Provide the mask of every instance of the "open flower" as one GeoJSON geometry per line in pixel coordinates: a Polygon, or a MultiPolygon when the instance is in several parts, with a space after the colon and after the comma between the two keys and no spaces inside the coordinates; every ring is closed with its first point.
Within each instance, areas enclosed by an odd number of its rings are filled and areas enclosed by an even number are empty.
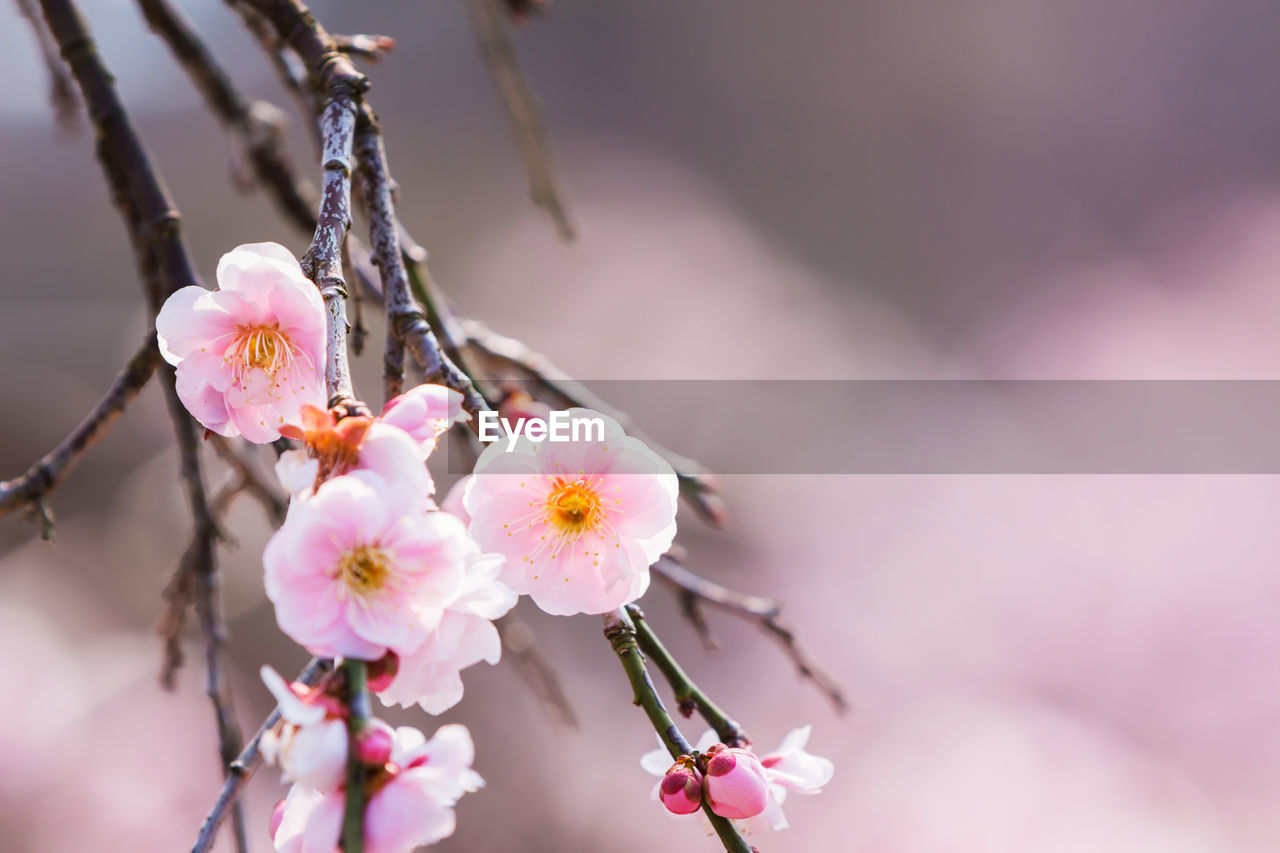
{"type": "MultiPolygon", "coordinates": [[[[372,773],[365,786],[369,796],[364,815],[364,850],[368,853],[407,853],[415,847],[432,844],[454,833],[456,820],[452,807],[463,794],[477,790],[485,783],[471,768],[475,750],[468,730],[462,725],[442,726],[429,741],[418,730],[405,726],[396,730],[391,760],[372,773]]],[[[273,817],[273,843],[277,853],[337,853],[346,795],[342,789],[321,793],[295,784],[273,817]]]]}
{"type": "Polygon", "coordinates": [[[421,513],[404,507],[402,495],[369,471],[356,471],[324,482],[310,499],[292,502],[287,520],[268,543],[264,553],[265,585],[282,631],[316,655],[376,660],[390,650],[403,655],[417,650],[440,623],[447,603],[456,600],[463,577],[467,543],[464,526],[456,518],[441,512],[421,513]]]}
{"type": "Polygon", "coordinates": [[[329,790],[341,785],[345,777],[348,749],[348,736],[346,722],[340,712],[341,706],[319,691],[288,683],[272,668],[264,666],[261,671],[262,679],[277,701],[282,719],[280,726],[265,733],[261,741],[263,757],[270,763],[280,765],[285,779],[310,788],[329,790]]]}
{"type": "MultiPolygon", "coordinates": [[[[762,768],[767,794],[762,809],[751,817],[733,820],[740,830],[747,834],[756,834],[769,830],[782,830],[789,826],[781,807],[789,791],[809,795],[820,793],[833,776],[834,766],[830,760],[807,753],[804,749],[810,736],[811,726],[804,726],[788,733],[779,748],[758,758],[758,766],[762,768]]],[[[720,744],[714,731],[708,729],[697,742],[694,750],[708,757],[708,772],[702,781],[704,793],[716,814],[733,818],[724,812],[742,807],[745,803],[736,796],[744,791],[753,795],[758,793],[758,781],[754,776],[756,763],[749,760],[738,768],[739,751],[756,758],[749,750],[730,750],[720,744]],[[719,792],[713,790],[717,784],[710,765],[716,760],[715,754],[733,753],[736,769],[752,771],[729,781],[742,781],[741,792],[723,786],[719,792]],[[725,811],[717,807],[717,798],[731,802],[725,811]]],[[[659,739],[660,748],[641,756],[641,765],[647,772],[664,779],[671,767],[671,757],[659,739]]],[[[660,783],[653,788],[652,798],[665,800],[660,783]]],[[[729,774],[721,773],[719,782],[723,783],[729,774]]]]}
{"type": "Polygon", "coordinates": [[[324,405],[325,314],[322,298],[313,284],[304,276],[296,258],[284,247],[274,243],[242,244],[222,257],[217,268],[218,291],[210,291],[198,286],[183,287],[168,298],[155,319],[160,352],[176,369],[176,389],[187,410],[208,430],[229,437],[240,435],[253,442],[266,443],[278,438],[280,426],[296,422],[302,404],[324,405]]]}
{"type": "Polygon", "coordinates": [[[516,592],[529,594],[542,610],[558,615],[605,612],[638,598],[649,585],[649,566],[670,546],[675,532],[677,480],[669,464],[638,440],[627,436],[616,421],[589,409],[569,409],[568,419],[601,419],[604,438],[594,435],[573,441],[531,441],[524,435],[510,447],[506,440],[492,444],[480,455],[462,501],[471,519],[468,531],[484,551],[503,553],[508,558],[502,580],[516,592]]]}
{"type": "Polygon", "coordinates": [[[503,557],[495,554],[481,554],[478,548],[468,540],[466,544],[466,566],[463,579],[456,591],[456,597],[446,603],[440,622],[417,651],[400,656],[394,678],[377,694],[385,704],[407,706],[417,704],[429,713],[439,714],[456,704],[463,696],[462,670],[483,660],[493,665],[501,658],[502,642],[493,621],[508,612],[516,604],[517,596],[499,580],[503,557]]]}

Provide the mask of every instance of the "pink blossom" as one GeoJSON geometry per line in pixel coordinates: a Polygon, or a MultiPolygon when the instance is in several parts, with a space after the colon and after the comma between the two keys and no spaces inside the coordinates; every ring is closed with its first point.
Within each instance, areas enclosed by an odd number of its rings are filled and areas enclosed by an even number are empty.
{"type": "MultiPolygon", "coordinates": [[[[452,807],[464,793],[476,791],[484,782],[471,768],[475,752],[469,732],[462,725],[449,725],[440,728],[429,742],[416,728],[397,728],[390,761],[369,779],[367,789],[372,792],[364,814],[364,849],[369,853],[405,853],[418,846],[432,844],[454,833],[456,822],[452,807]]],[[[294,785],[285,800],[272,838],[277,853],[337,853],[346,794],[341,789],[324,794],[294,785]]]]}
{"type": "Polygon", "coordinates": [[[462,410],[463,396],[458,392],[445,386],[430,384],[421,384],[387,402],[378,418],[381,422],[400,428],[409,434],[429,451],[434,448],[440,436],[455,422],[469,420],[470,415],[462,410]]]}
{"type": "Polygon", "coordinates": [[[324,482],[309,499],[292,501],[286,521],[267,544],[264,554],[266,592],[275,605],[280,629],[315,655],[377,660],[390,650],[402,655],[417,650],[441,622],[446,604],[457,600],[464,576],[467,541],[463,524],[446,513],[406,511],[403,495],[370,471],[356,471],[324,482]]]}
{"type": "Polygon", "coordinates": [[[429,713],[438,714],[457,703],[464,694],[460,671],[483,660],[494,665],[501,657],[502,643],[493,621],[506,613],[516,604],[517,596],[499,580],[503,559],[501,555],[481,553],[469,540],[465,545],[466,563],[463,581],[457,588],[455,597],[444,605],[444,613],[439,624],[417,651],[400,656],[395,677],[378,695],[385,704],[408,706],[417,704],[429,713]]]}
{"type": "Polygon", "coordinates": [[[553,614],[602,613],[639,598],[649,583],[649,566],[670,546],[675,532],[677,480],[669,464],[641,442],[626,436],[618,422],[591,410],[573,408],[565,413],[571,419],[599,419],[604,425],[604,440],[550,441],[533,442],[523,435],[509,453],[507,439],[493,443],[482,453],[462,500],[470,519],[469,532],[483,550],[504,554],[508,558],[502,580],[516,592],[529,594],[541,609],[553,614]]]}
{"type": "Polygon", "coordinates": [[[668,811],[680,815],[689,814],[700,810],[702,802],[703,776],[689,756],[683,756],[670,767],[659,784],[659,798],[668,811]]]}
{"type": "Polygon", "coordinates": [[[316,701],[317,694],[304,694],[289,684],[272,668],[264,666],[261,671],[262,679],[277,701],[283,719],[280,728],[266,732],[261,741],[262,756],[269,762],[280,766],[286,779],[307,787],[328,790],[341,784],[345,776],[348,747],[347,725],[344,719],[322,701],[316,701]]]}
{"type": "Polygon", "coordinates": [[[435,488],[426,466],[427,451],[409,434],[397,427],[366,416],[349,416],[339,420],[333,411],[308,406],[301,407],[299,426],[287,426],[282,433],[305,442],[305,449],[291,450],[281,454],[276,465],[276,473],[282,485],[295,497],[308,498],[322,481],[353,471],[368,471],[378,476],[390,487],[395,489],[403,505],[421,511],[434,508],[429,499],[435,488]]]}
{"type": "Polygon", "coordinates": [[[739,819],[754,817],[764,811],[769,799],[769,781],[758,757],[748,749],[727,747],[722,744],[715,744],[705,754],[707,758],[705,781],[706,797],[712,811],[723,817],[739,819]]]}
{"type": "Polygon", "coordinates": [[[325,311],[317,288],[304,276],[294,255],[275,242],[241,245],[222,257],[217,268],[218,291],[210,291],[195,285],[173,292],[160,310],[155,323],[161,354],[176,367],[176,389],[187,410],[209,430],[228,437],[240,435],[259,444],[277,439],[280,427],[296,421],[302,404],[324,406],[325,311]]]}

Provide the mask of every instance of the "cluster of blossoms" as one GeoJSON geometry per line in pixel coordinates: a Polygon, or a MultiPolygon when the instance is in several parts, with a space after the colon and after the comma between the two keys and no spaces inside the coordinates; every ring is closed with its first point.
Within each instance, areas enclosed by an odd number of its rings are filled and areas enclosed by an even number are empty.
{"type": "Polygon", "coordinates": [[[662,747],[641,757],[642,768],[660,778],[652,794],[674,815],[687,815],[699,812],[704,802],[714,814],[737,822],[743,833],[752,834],[767,830],[781,830],[789,826],[781,807],[788,793],[817,794],[830,781],[834,770],[832,762],[804,751],[810,735],[810,726],[791,731],[776,750],[760,757],[745,747],[729,747],[719,742],[713,730],[706,731],[695,746],[697,756],[684,755],[668,766],[671,755],[662,747]]]}
{"type": "MultiPolygon", "coordinates": [[[[457,391],[423,384],[390,401],[377,417],[328,409],[324,394],[325,314],[321,298],[287,248],[266,243],[241,246],[224,256],[217,269],[218,291],[187,287],[170,297],[155,321],[162,354],[176,369],[178,393],[192,415],[211,432],[264,444],[286,436],[302,445],[279,456],[276,474],[291,496],[287,518],[264,549],[265,586],[282,631],[317,657],[369,661],[370,687],[386,705],[418,706],[435,715],[463,697],[461,671],[481,661],[498,662],[502,645],[493,621],[508,612],[523,593],[551,614],[604,613],[637,599],[649,585],[649,567],[674,541],[677,480],[669,464],[608,417],[582,409],[567,414],[600,421],[601,431],[570,443],[536,442],[526,436],[484,450],[471,475],[437,506],[427,461],[443,432],[466,416],[457,391]]],[[[444,726],[428,741],[419,731],[368,721],[349,744],[347,710],[334,692],[291,685],[268,669],[263,677],[280,704],[283,722],[264,747],[294,785],[272,818],[272,834],[277,851],[328,853],[336,848],[343,815],[345,768],[352,755],[366,767],[365,849],[396,853],[443,838],[453,831],[452,803],[483,783],[471,769],[471,737],[462,726],[444,726]]]]}
{"type": "Polygon", "coordinates": [[[286,779],[293,783],[286,797],[275,807],[269,828],[276,850],[282,853],[336,853],[339,847],[346,796],[345,783],[350,751],[365,768],[364,792],[365,811],[363,849],[369,853],[397,853],[435,842],[453,833],[455,822],[452,807],[464,793],[476,791],[484,782],[471,768],[474,750],[469,732],[461,725],[443,725],[430,740],[414,727],[392,728],[378,719],[369,720],[354,738],[348,737],[347,709],[325,685],[315,688],[286,683],[276,672],[264,666],[262,677],[280,705],[282,726],[264,736],[262,747],[265,757],[280,766],[286,779]]]}

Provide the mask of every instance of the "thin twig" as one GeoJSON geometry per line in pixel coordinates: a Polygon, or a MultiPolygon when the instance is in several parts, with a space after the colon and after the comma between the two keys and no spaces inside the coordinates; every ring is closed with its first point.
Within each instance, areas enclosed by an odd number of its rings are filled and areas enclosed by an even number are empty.
{"type": "Polygon", "coordinates": [[[35,509],[42,520],[42,536],[47,539],[52,536],[53,520],[45,501],[90,447],[103,437],[112,423],[136,397],[150,379],[162,361],[153,331],[113,381],[107,391],[81,423],[51,451],[35,463],[22,476],[0,483],[0,516],[20,506],[27,505],[35,509]]]}
{"type": "Polygon", "coordinates": [[[288,507],[288,500],[273,483],[246,454],[236,447],[233,441],[222,436],[210,436],[210,441],[217,455],[237,472],[243,481],[243,488],[255,497],[267,511],[276,525],[283,523],[288,507]]]}
{"type": "Polygon", "coordinates": [[[77,130],[80,122],[80,105],[73,82],[60,58],[58,48],[37,12],[35,0],[16,0],[19,13],[28,21],[46,67],[49,79],[49,97],[58,124],[68,132],[77,130]]]}
{"type": "Polygon", "coordinates": [[[362,660],[346,659],[341,666],[345,684],[344,692],[348,712],[347,725],[350,746],[348,750],[343,820],[341,831],[341,846],[343,853],[362,853],[364,844],[365,783],[367,772],[364,762],[355,746],[358,738],[371,720],[370,696],[367,687],[367,664],[362,660]]]}
{"type": "Polygon", "coordinates": [[[379,62],[396,47],[396,40],[388,36],[364,34],[346,35],[334,34],[333,38],[338,49],[347,54],[374,63],[379,62]]]}
{"type": "MultiPolygon", "coordinates": [[[[620,661],[632,687],[635,703],[644,710],[654,730],[674,760],[686,755],[693,755],[694,751],[664,707],[648,674],[643,654],[638,646],[636,625],[625,609],[620,608],[604,615],[604,634],[620,661]]],[[[730,821],[713,813],[705,799],[701,807],[728,853],[751,853],[752,849],[744,840],[730,821]]]]}
{"type": "Polygon", "coordinates": [[[715,478],[697,462],[674,452],[657,443],[640,431],[628,415],[605,402],[579,382],[522,342],[499,334],[474,320],[460,320],[469,346],[487,360],[499,363],[515,370],[535,385],[544,401],[558,407],[584,407],[599,411],[617,420],[629,434],[639,439],[667,460],[676,473],[682,498],[706,523],[722,528],[727,522],[728,513],[715,478]]]}
{"type": "Polygon", "coordinates": [[[509,612],[495,621],[503,644],[504,660],[513,663],[520,675],[549,712],[553,712],[559,722],[575,729],[578,725],[577,716],[553,664],[549,661],[532,628],[526,622],[509,612]]]}
{"type": "Polygon", "coordinates": [[[569,242],[574,236],[574,229],[566,211],[546,131],[535,96],[524,75],[506,22],[496,0],[467,0],[468,9],[484,62],[492,77],[522,157],[530,183],[530,193],[535,204],[545,209],[553,220],[562,239],[569,242]]]}
{"type": "Polygon", "coordinates": [[[443,351],[421,308],[411,295],[392,198],[392,185],[385,150],[377,119],[365,104],[358,114],[357,145],[365,202],[370,222],[370,239],[374,263],[380,271],[387,312],[388,335],[398,342],[399,347],[388,346],[385,377],[389,395],[393,389],[397,394],[403,367],[403,349],[408,349],[424,372],[427,381],[441,383],[460,392],[464,398],[464,408],[474,414],[487,408],[487,403],[476,390],[469,377],[456,366],[443,351]]]}
{"type": "Polygon", "coordinates": [[[721,742],[731,747],[747,747],[752,743],[744,729],[713,702],[687,675],[659,640],[656,634],[648,624],[640,608],[634,605],[627,605],[626,610],[632,619],[640,649],[651,659],[663,674],[673,691],[681,715],[689,719],[696,710],[715,731],[721,742]]]}
{"type": "Polygon", "coordinates": [[[326,307],[328,336],[326,367],[326,386],[331,407],[356,403],[350,377],[347,349],[346,285],[343,273],[342,251],[351,216],[352,150],[357,111],[369,83],[305,7],[295,0],[246,0],[269,21],[282,41],[288,44],[304,62],[326,98],[320,122],[322,145],[321,165],[324,173],[321,201],[314,238],[302,261],[303,269],[320,290],[326,307]]]}
{"type": "Polygon", "coordinates": [[[682,596],[690,595],[712,606],[754,623],[767,635],[776,641],[793,664],[801,677],[813,684],[815,688],[827,698],[837,712],[843,714],[850,708],[842,687],[824,668],[817,663],[797,639],[794,629],[783,619],[780,605],[772,599],[740,593],[704,578],[687,569],[672,554],[662,555],[652,567],[653,572],[665,583],[682,596]]]}
{"type": "MultiPolygon", "coordinates": [[[[215,804],[203,822],[191,853],[207,853],[213,846],[219,828],[233,805],[238,802],[240,796],[261,762],[260,744],[263,736],[277,725],[281,717],[278,706],[268,716],[238,756],[230,763],[228,773],[215,804]]],[[[331,671],[331,661],[313,658],[296,680],[309,686],[315,685],[320,679],[331,671]]]]}

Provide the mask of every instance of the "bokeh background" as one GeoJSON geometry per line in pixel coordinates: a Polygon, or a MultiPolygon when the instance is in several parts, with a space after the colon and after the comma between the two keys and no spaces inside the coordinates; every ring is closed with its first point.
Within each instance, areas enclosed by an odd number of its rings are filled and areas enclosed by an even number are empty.
{"type": "MultiPolygon", "coordinates": [[[[1257,0],[1052,0],[1045,2],[590,3],[559,0],[550,18],[520,28],[519,45],[552,129],[582,236],[566,248],[527,198],[524,177],[459,2],[317,3],[314,9],[333,31],[391,33],[401,46],[372,73],[406,221],[431,251],[433,268],[459,309],[531,344],[583,378],[1280,378],[1280,7],[1257,0]]],[[[779,596],[807,642],[846,685],[857,710],[838,718],[751,627],[713,615],[724,651],[705,655],[661,587],[643,600],[651,618],[698,679],[768,748],[796,725],[814,724],[811,750],[836,761],[837,776],[823,795],[789,802],[791,830],[755,840],[761,851],[1251,853],[1280,846],[1280,490],[1274,477],[735,476],[723,481],[735,523],[719,533],[686,518],[681,536],[696,570],[736,587],[779,596]]],[[[153,386],[56,494],[57,545],[43,545],[23,518],[0,520],[0,836],[7,851],[186,850],[218,787],[213,731],[195,644],[174,694],[157,688],[159,592],[186,540],[170,430],[153,386]]],[[[0,399],[0,476],[16,475],[75,425],[143,335],[143,312],[127,243],[92,157],[91,133],[62,133],[48,114],[42,65],[10,3],[0,5],[0,153],[0,399]]],[[[552,723],[509,663],[467,671],[467,697],[443,718],[472,726],[488,788],[459,804],[459,829],[441,851],[715,850],[698,827],[665,819],[636,760],[654,743],[593,617],[558,619],[525,613],[560,670],[582,721],[574,731],[552,723]]],[[[206,278],[228,247],[268,239],[306,247],[258,194],[239,195],[226,179],[234,148],[129,2],[84,0],[90,23],[184,215],[189,243],[206,278]]],[[[271,706],[255,672],[263,661],[291,671],[304,657],[279,634],[261,590],[260,550],[270,530],[247,500],[236,507],[222,566],[239,718],[250,729],[271,706]]],[[[247,92],[288,105],[256,47],[221,3],[181,2],[247,92]]],[[[267,812],[284,789],[265,771],[251,785],[251,835],[265,850],[267,812]]],[[[675,445],[697,412],[659,410],[645,424],[675,445]]],[[[377,388],[377,345],[359,366],[362,388],[377,388]]],[[[296,152],[310,163],[308,141],[295,123],[296,152]]]]}

